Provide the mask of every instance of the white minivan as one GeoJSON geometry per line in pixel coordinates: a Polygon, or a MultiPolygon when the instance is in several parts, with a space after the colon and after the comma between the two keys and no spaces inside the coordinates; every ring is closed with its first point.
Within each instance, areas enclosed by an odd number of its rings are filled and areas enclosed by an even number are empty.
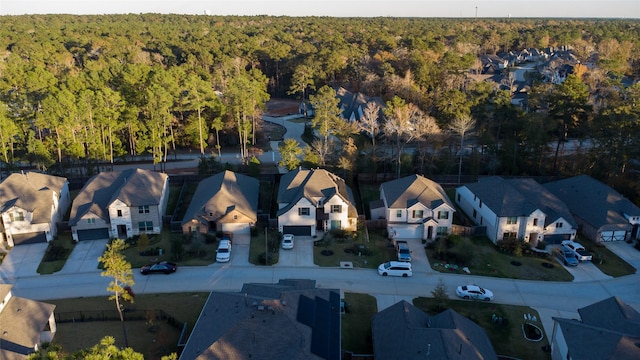
{"type": "Polygon", "coordinates": [[[394,261],[390,261],[381,264],[378,268],[379,275],[386,276],[388,275],[393,276],[400,276],[405,277],[412,276],[412,270],[411,263],[407,262],[394,261]]]}

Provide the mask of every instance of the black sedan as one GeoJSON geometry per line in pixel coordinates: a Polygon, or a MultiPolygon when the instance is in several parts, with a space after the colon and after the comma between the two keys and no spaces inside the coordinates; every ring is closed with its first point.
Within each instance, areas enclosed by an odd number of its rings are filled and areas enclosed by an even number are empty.
{"type": "Polygon", "coordinates": [[[175,272],[177,269],[177,264],[165,261],[161,261],[163,262],[159,262],[152,264],[146,265],[140,268],[141,274],[146,275],[152,273],[160,273],[169,274],[175,272]]]}

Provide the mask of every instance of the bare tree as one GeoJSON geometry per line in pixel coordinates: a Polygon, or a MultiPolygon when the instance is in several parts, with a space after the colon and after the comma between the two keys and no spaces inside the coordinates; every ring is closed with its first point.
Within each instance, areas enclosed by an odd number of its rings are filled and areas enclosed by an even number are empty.
{"type": "Polygon", "coordinates": [[[476,125],[476,121],[470,115],[466,114],[461,116],[454,119],[450,125],[451,130],[456,133],[460,136],[460,141],[458,178],[458,184],[462,183],[461,182],[461,178],[462,162],[464,151],[464,140],[466,135],[469,135],[476,125]]]}

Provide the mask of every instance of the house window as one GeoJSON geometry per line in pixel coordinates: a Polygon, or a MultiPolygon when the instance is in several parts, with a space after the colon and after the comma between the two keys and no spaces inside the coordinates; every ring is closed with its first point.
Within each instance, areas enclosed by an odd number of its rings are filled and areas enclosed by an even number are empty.
{"type": "Polygon", "coordinates": [[[341,205],[331,205],[331,213],[341,213],[341,207],[342,209],[341,205]]]}
{"type": "Polygon", "coordinates": [[[561,228],[563,227],[563,223],[562,222],[558,222],[557,224],[556,222],[556,228],[561,228]]]}
{"type": "Polygon", "coordinates": [[[477,215],[477,212],[474,208],[473,213],[473,218],[475,219],[477,215]]]}
{"type": "Polygon", "coordinates": [[[153,222],[149,221],[143,221],[138,223],[139,225],[139,231],[142,232],[149,231],[153,231],[153,222]]]}
{"type": "Polygon", "coordinates": [[[440,219],[448,219],[449,217],[449,212],[447,211],[438,211],[437,218],[440,219]]]}
{"type": "Polygon", "coordinates": [[[442,226],[441,227],[437,227],[437,235],[441,236],[445,236],[448,235],[448,227],[442,226]]]}
{"type": "Polygon", "coordinates": [[[122,217],[122,210],[118,209],[117,211],[117,215],[118,217],[122,217]]]}
{"type": "Polygon", "coordinates": [[[398,218],[402,217],[402,210],[397,210],[396,213],[396,218],[398,218]]]}
{"type": "Polygon", "coordinates": [[[234,215],[233,218],[235,220],[239,219],[238,218],[238,215],[234,215]]]}
{"type": "Polygon", "coordinates": [[[480,200],[479,204],[479,208],[482,208],[482,201],[480,200]]]}
{"type": "Polygon", "coordinates": [[[505,222],[509,225],[512,225],[517,224],[517,217],[507,217],[507,222],[505,222]]]}
{"type": "Polygon", "coordinates": [[[94,218],[88,218],[87,221],[88,224],[94,224],[96,223],[96,219],[94,218]]]}
{"type": "Polygon", "coordinates": [[[147,205],[143,205],[145,206],[138,206],[138,212],[141,214],[145,213],[149,213],[149,206],[147,205]]]}
{"type": "Polygon", "coordinates": [[[414,210],[413,213],[413,218],[422,218],[423,216],[423,210],[414,210]]]}
{"type": "Polygon", "coordinates": [[[503,239],[513,239],[517,238],[517,233],[515,232],[505,232],[503,235],[503,239]]]}
{"type": "Polygon", "coordinates": [[[14,213],[14,217],[13,221],[24,221],[24,213],[22,211],[18,211],[14,213]]]}
{"type": "Polygon", "coordinates": [[[533,220],[533,226],[537,226],[538,224],[538,220],[539,219],[535,218],[533,220]]]}
{"type": "Polygon", "coordinates": [[[461,197],[460,194],[457,194],[457,201],[460,202],[461,201],[461,197]]]}
{"type": "Polygon", "coordinates": [[[309,216],[310,214],[310,209],[307,207],[303,207],[305,208],[299,208],[298,211],[300,216],[309,216]]]}

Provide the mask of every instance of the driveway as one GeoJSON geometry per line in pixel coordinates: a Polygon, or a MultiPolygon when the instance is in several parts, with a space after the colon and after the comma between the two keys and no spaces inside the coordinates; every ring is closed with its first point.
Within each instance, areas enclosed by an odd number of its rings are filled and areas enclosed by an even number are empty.
{"type": "Polygon", "coordinates": [[[16,278],[32,276],[38,276],[37,269],[43,257],[48,246],[48,243],[39,243],[35,244],[26,244],[13,247],[2,261],[2,266],[0,266],[0,276],[4,283],[14,283],[16,278]]]}
{"type": "MultiPolygon", "coordinates": [[[[294,242],[294,248],[287,250],[280,248],[279,253],[279,262],[274,266],[294,266],[317,267],[314,262],[314,244],[313,246],[314,239],[310,236],[296,236],[294,242]]],[[[318,238],[322,237],[319,233],[318,238]]]]}
{"type": "Polygon", "coordinates": [[[98,259],[104,252],[109,239],[104,240],[97,240],[81,241],[76,244],[72,252],[68,258],[63,268],[59,273],[62,274],[89,272],[96,272],[100,271],[98,268],[98,259]]]}
{"type": "Polygon", "coordinates": [[[640,252],[631,245],[633,244],[629,244],[624,241],[615,241],[613,242],[604,242],[605,247],[611,251],[638,270],[640,270],[640,252]]]}

